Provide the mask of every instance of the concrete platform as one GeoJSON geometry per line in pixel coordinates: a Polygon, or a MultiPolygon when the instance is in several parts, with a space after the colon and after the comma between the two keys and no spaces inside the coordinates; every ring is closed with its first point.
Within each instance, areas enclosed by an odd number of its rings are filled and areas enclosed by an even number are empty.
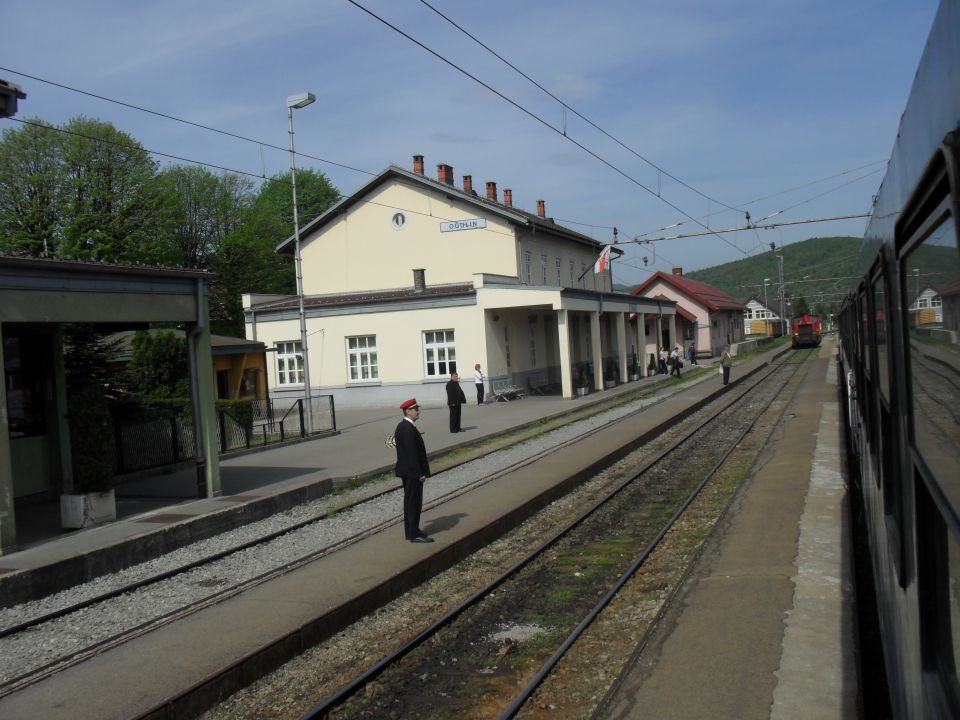
{"type": "MultiPolygon", "coordinates": [[[[848,717],[846,704],[835,705],[835,715],[807,713],[811,688],[835,678],[828,700],[844,704],[856,690],[849,667],[849,603],[842,554],[823,553],[824,542],[842,547],[832,534],[842,527],[838,509],[836,428],[827,408],[837,400],[827,369],[830,351],[825,348],[814,372],[809,375],[788,430],[744,490],[719,537],[715,556],[687,601],[655,671],[666,672],[668,643],[674,676],[665,682],[624,684],[627,712],[615,717],[661,717],[697,717],[692,708],[699,707],[703,717],[771,717],[774,692],[783,717],[848,717]],[[822,494],[827,505],[812,507],[807,521],[824,523],[816,532],[805,529],[802,509],[822,494]],[[673,690],[684,704],[667,694],[647,695],[651,688],[673,690]],[[798,559],[797,527],[805,547],[803,559],[798,559]],[[811,560],[826,561],[810,577],[811,560]],[[673,653],[683,634],[689,645],[673,653]]],[[[424,527],[438,542],[425,546],[398,542],[400,527],[390,527],[286,575],[104,653],[0,701],[0,718],[181,718],[244,685],[266,671],[455,562],[551,500],[572,478],[589,473],[630,436],[652,430],[721,389],[716,371],[631,419],[624,430],[603,434],[605,446],[588,453],[574,446],[424,513],[424,527]]],[[[385,411],[360,418],[340,435],[271,451],[290,455],[283,466],[258,454],[235,459],[270,475],[270,467],[303,474],[264,484],[262,500],[319,483],[317,455],[323,449],[325,471],[340,463],[375,464],[381,455],[393,460],[382,440],[398,420],[399,412],[385,411]],[[345,443],[338,452],[327,449],[332,442],[345,443]]],[[[423,427],[430,450],[454,447],[481,434],[492,434],[634,390],[636,383],[578,400],[535,398],[465,410],[466,433],[452,437],[446,430],[446,408],[428,409],[423,427]]],[[[126,551],[137,538],[156,538],[161,532],[144,515],[47,543],[1,559],[41,572],[82,552],[68,540],[84,537],[83,554],[126,551]]],[[[228,498],[182,503],[164,514],[196,512],[197,523],[211,522],[228,498]]],[[[772,353],[734,368],[735,380],[761,365],[772,353]]],[[[235,507],[257,502],[248,498],[233,501],[235,507]]]]}
{"type": "Polygon", "coordinates": [[[851,540],[842,465],[842,448],[833,343],[825,343],[777,434],[707,546],[696,571],[629,672],[623,676],[599,717],[625,719],[656,717],[662,719],[773,718],[857,718],[858,699],[851,540]]]}
{"type": "MultiPolygon", "coordinates": [[[[47,594],[148,559],[327,494],[339,484],[354,478],[367,478],[394,471],[395,453],[383,443],[402,417],[398,408],[337,411],[339,433],[225,458],[221,462],[223,494],[218,498],[192,499],[196,486],[194,469],[147,477],[118,487],[118,522],[77,531],[62,531],[59,526],[59,504],[55,502],[16,509],[20,550],[0,556],[0,607],[47,594]]],[[[558,396],[529,396],[520,400],[463,406],[462,434],[449,433],[447,408],[426,406],[418,423],[431,457],[535,423],[605,402],[615,397],[670,384],[668,376],[658,375],[568,401],[558,396]]],[[[716,374],[702,378],[717,384],[716,374]]]]}

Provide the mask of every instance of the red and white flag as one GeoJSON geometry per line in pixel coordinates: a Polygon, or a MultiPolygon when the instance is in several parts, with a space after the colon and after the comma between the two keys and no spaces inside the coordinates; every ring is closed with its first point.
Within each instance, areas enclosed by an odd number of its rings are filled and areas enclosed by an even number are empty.
{"type": "Polygon", "coordinates": [[[601,273],[607,270],[610,262],[609,258],[610,252],[612,246],[607,245],[601,253],[594,266],[594,273],[597,274],[601,273]]]}

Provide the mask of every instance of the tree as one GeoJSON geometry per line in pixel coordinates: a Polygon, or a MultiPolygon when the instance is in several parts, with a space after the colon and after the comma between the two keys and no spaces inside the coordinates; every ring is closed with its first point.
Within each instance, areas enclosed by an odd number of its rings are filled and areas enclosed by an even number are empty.
{"type": "Polygon", "coordinates": [[[801,296],[796,296],[793,300],[792,306],[794,315],[798,316],[810,313],[809,306],[805,298],[801,296]]]}
{"type": "Polygon", "coordinates": [[[58,135],[50,126],[37,119],[31,119],[21,129],[4,129],[0,143],[0,251],[8,254],[34,256],[57,255],[60,231],[59,198],[61,187],[61,175],[58,168],[58,135]]]}
{"type": "Polygon", "coordinates": [[[168,331],[149,333],[145,331],[136,331],[131,343],[132,354],[128,369],[132,386],[141,397],[152,400],[190,398],[189,368],[186,339],[168,331]]]}
{"type": "Polygon", "coordinates": [[[240,229],[253,200],[253,183],[249,179],[233,174],[216,174],[202,167],[174,165],[162,171],[158,180],[173,199],[173,222],[171,243],[177,264],[194,269],[209,269],[216,265],[215,256],[223,251],[226,239],[240,229]]]}
{"type": "Polygon", "coordinates": [[[117,262],[159,263],[169,258],[168,248],[158,244],[156,239],[169,237],[169,197],[162,194],[162,185],[155,182],[157,166],[145,149],[132,137],[114,128],[111,124],[81,116],[68,121],[62,128],[65,134],[60,155],[62,178],[63,248],[70,257],[117,262]]]}
{"type": "MultiPolygon", "coordinates": [[[[294,294],[297,290],[292,256],[278,254],[275,247],[293,234],[292,205],[290,174],[286,173],[272,178],[263,185],[245,214],[242,225],[226,239],[212,266],[218,278],[211,286],[211,318],[214,331],[243,335],[243,314],[239,296],[244,293],[294,294]]],[[[322,173],[307,169],[297,171],[297,188],[300,227],[324,212],[339,199],[340,193],[322,173]]]]}

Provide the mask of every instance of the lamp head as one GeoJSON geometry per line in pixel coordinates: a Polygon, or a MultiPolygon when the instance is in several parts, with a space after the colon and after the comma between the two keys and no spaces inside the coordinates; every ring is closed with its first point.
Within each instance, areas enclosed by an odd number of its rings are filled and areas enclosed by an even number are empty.
{"type": "Polygon", "coordinates": [[[287,107],[293,109],[299,109],[307,106],[315,102],[316,98],[312,93],[306,92],[292,95],[287,98],[287,107]]]}

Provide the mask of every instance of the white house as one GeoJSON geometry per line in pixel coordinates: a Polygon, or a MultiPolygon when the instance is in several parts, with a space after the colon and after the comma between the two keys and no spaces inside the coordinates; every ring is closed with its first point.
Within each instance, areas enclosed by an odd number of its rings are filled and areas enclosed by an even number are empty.
{"type": "MultiPolygon", "coordinates": [[[[685,277],[681,268],[674,268],[671,274],[658,271],[631,292],[638,296],[669,301],[677,303],[678,342],[687,348],[692,342],[696,345],[697,353],[703,355],[719,355],[724,345],[739,342],[744,336],[743,318],[744,304],[709,284],[685,277]]],[[[673,338],[661,337],[661,345],[672,347],[674,342],[673,338]]]]}
{"type": "MultiPolygon", "coordinates": [[[[436,180],[424,176],[422,156],[414,156],[413,172],[392,165],[300,230],[310,383],[312,394],[333,394],[339,407],[390,405],[415,395],[421,402],[444,403],[444,384],[456,370],[465,386],[472,383],[474,364],[480,364],[488,382],[508,381],[525,388],[528,381],[556,383],[565,397],[572,397],[581,364],[589,367],[594,388],[602,389],[605,374],[625,383],[636,356],[641,366],[662,332],[674,335],[675,304],[612,292],[609,266],[597,274],[593,268],[604,245],[546,218],[544,201],[538,200],[536,215],[514,207],[510,189],[498,200],[495,182],[487,182],[485,198],[473,191],[472,178],[464,175],[462,188],[454,185],[452,166],[440,164],[436,180]]],[[[298,298],[244,295],[247,338],[266,343],[273,397],[300,397],[304,394],[298,298]]],[[[292,253],[295,239],[289,238],[277,250],[292,253]]]]}
{"type": "Polygon", "coordinates": [[[935,289],[928,286],[923,289],[909,307],[909,311],[916,314],[914,324],[918,325],[939,324],[943,323],[943,303],[941,294],[935,289]]]}
{"type": "Polygon", "coordinates": [[[778,329],[780,325],[780,316],[772,308],[756,297],[752,296],[746,302],[746,308],[743,313],[744,323],[744,335],[759,334],[771,336],[779,334],[778,329]]]}

